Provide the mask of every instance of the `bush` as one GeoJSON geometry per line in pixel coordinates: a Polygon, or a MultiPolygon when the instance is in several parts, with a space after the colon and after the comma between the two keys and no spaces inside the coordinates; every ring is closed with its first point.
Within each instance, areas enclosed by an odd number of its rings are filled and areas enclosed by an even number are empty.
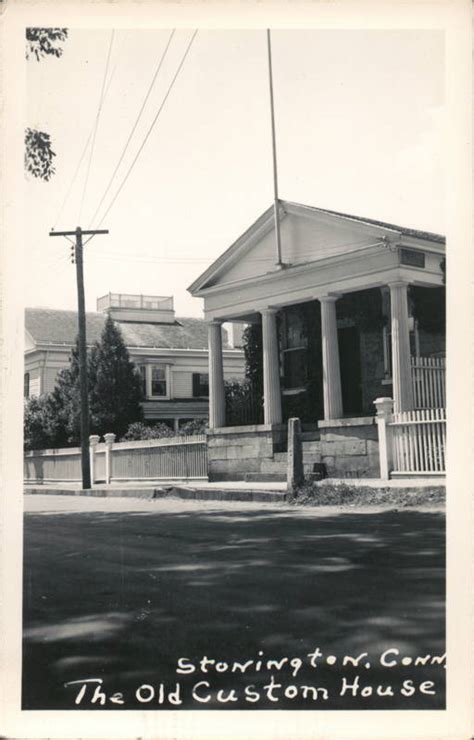
{"type": "Polygon", "coordinates": [[[289,502],[295,505],[306,506],[339,506],[354,507],[369,506],[414,507],[424,505],[440,505],[445,503],[445,491],[443,486],[437,486],[422,488],[399,488],[383,487],[383,483],[376,487],[351,485],[348,479],[348,483],[333,483],[329,481],[321,482],[304,482],[289,502]]]}
{"type": "Polygon", "coordinates": [[[128,428],[125,434],[122,436],[121,441],[136,441],[167,438],[175,436],[174,431],[166,424],[162,423],[158,423],[154,425],[148,425],[143,422],[133,422],[128,428]]]}
{"type": "Polygon", "coordinates": [[[187,422],[180,427],[179,432],[179,436],[188,436],[204,434],[209,425],[209,422],[207,418],[202,419],[195,419],[187,422]]]}
{"type": "Polygon", "coordinates": [[[24,450],[31,450],[44,449],[56,447],[59,439],[58,430],[58,421],[52,397],[49,393],[40,397],[32,397],[25,401],[24,414],[24,450]]]}

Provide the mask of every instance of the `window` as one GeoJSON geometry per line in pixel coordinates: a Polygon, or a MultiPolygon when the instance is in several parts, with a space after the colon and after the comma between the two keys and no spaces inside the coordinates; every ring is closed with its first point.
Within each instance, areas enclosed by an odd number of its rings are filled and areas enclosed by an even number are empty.
{"type": "Polygon", "coordinates": [[[193,397],[209,397],[209,375],[206,373],[193,373],[192,377],[193,389],[193,397]]]}
{"type": "Polygon", "coordinates": [[[284,312],[282,319],[282,346],[283,344],[282,354],[283,384],[285,390],[289,391],[305,388],[307,381],[307,335],[305,321],[305,315],[303,311],[300,307],[292,307],[284,312]]]}
{"type": "Polygon", "coordinates": [[[165,366],[158,366],[156,365],[151,367],[151,396],[166,397],[167,395],[167,385],[166,370],[165,366]]]}
{"type": "Polygon", "coordinates": [[[24,377],[24,398],[27,399],[30,397],[30,374],[25,372],[24,377]]]}

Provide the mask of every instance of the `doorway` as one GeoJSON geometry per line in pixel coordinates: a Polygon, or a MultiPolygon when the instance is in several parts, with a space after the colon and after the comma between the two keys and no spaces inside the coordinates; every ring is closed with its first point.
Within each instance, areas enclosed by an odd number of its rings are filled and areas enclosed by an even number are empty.
{"type": "Polygon", "coordinates": [[[348,416],[362,413],[362,385],[359,329],[355,326],[338,328],[338,340],[340,360],[341,383],[342,391],[343,413],[348,416]]]}

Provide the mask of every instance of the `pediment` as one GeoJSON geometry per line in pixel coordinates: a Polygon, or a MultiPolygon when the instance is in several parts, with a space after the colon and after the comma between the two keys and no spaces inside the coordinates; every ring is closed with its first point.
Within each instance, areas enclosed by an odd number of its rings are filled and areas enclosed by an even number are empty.
{"type": "MultiPolygon", "coordinates": [[[[280,226],[282,262],[287,266],[295,267],[359,250],[382,242],[383,238],[396,239],[401,234],[393,229],[360,221],[352,218],[305,206],[283,202],[280,211],[280,226]]],[[[189,289],[194,296],[204,290],[267,275],[277,269],[274,216],[273,208],[269,208],[259,220],[228,249],[189,289]]]]}

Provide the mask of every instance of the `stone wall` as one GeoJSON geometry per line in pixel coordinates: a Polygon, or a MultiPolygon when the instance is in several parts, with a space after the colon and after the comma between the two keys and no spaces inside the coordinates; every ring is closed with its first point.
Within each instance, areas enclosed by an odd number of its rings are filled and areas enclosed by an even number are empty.
{"type": "Polygon", "coordinates": [[[326,467],[328,477],[345,478],[380,478],[378,442],[378,432],[374,417],[362,417],[319,422],[321,458],[326,467]]]}
{"type": "Polygon", "coordinates": [[[385,386],[381,383],[384,379],[384,363],[383,334],[382,330],[372,331],[362,331],[360,333],[360,353],[361,369],[362,391],[362,408],[364,413],[372,414],[374,410],[373,402],[377,398],[386,395],[385,386]]]}
{"type": "Polygon", "coordinates": [[[261,473],[264,461],[272,460],[275,452],[285,449],[286,439],[286,427],[282,425],[255,425],[251,426],[229,427],[207,431],[209,481],[242,480],[246,473],[261,473]]]}

